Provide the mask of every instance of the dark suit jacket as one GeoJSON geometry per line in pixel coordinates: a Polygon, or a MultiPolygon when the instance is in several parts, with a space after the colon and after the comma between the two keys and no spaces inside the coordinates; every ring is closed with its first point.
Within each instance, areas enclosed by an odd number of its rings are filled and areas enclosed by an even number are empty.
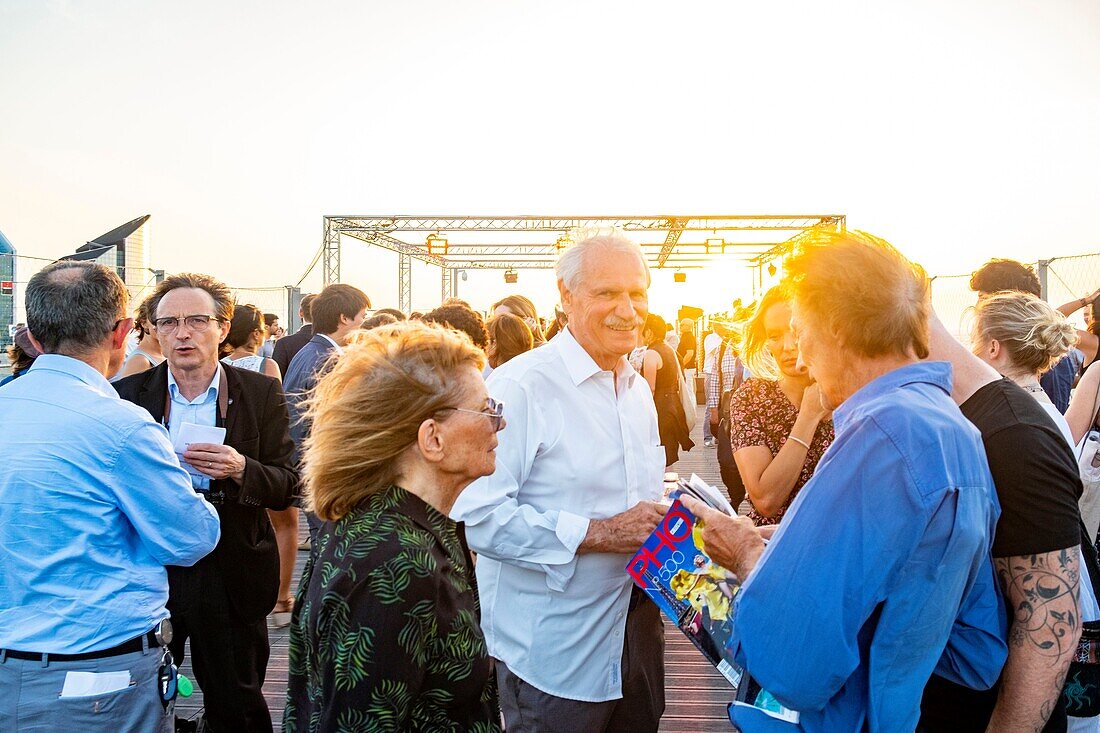
{"type": "MultiPolygon", "coordinates": [[[[269,613],[277,600],[279,561],[273,530],[264,508],[281,509],[288,507],[297,492],[298,478],[292,459],[293,446],[288,435],[288,415],[284,397],[278,380],[258,373],[224,365],[229,401],[226,412],[226,442],[245,457],[246,465],[241,486],[230,480],[212,481],[211,488],[224,490],[226,502],[215,506],[221,521],[221,538],[213,552],[199,563],[214,566],[221,572],[235,610],[243,620],[259,620],[269,613]]],[[[113,383],[121,397],[146,409],[156,422],[162,422],[168,385],[168,363],[113,383]]]]}
{"type": "Polygon", "coordinates": [[[284,378],[283,386],[287,397],[290,416],[290,436],[295,445],[295,454],[296,460],[302,443],[309,430],[308,424],[303,421],[300,405],[303,399],[316,383],[318,373],[324,366],[335,350],[333,344],[324,336],[317,334],[299,351],[292,361],[284,378]]]}
{"type": "Polygon", "coordinates": [[[285,336],[276,342],[271,357],[279,367],[281,375],[285,377],[292,359],[312,337],[312,324],[304,324],[301,329],[293,334],[285,336]]]}

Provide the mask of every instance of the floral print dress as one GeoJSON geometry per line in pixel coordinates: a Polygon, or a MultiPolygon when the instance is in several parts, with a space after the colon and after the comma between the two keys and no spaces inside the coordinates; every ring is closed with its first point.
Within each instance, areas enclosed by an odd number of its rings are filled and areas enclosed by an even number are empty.
{"type": "Polygon", "coordinates": [[[418,731],[468,731],[490,733],[499,731],[499,712],[494,678],[479,623],[478,598],[472,564],[458,525],[409,492],[395,486],[373,495],[337,523],[326,523],[318,536],[316,552],[306,567],[296,601],[290,637],[288,690],[283,729],[288,733],[418,731]]]}
{"type": "MultiPolygon", "coordinates": [[[[752,446],[766,446],[774,457],[784,445],[796,422],[798,410],[781,390],[777,381],[757,378],[748,379],[735,393],[731,401],[731,443],[733,452],[752,446]]],[[[775,516],[766,516],[759,513],[749,497],[750,510],[747,516],[758,526],[778,524],[804,484],[809,480],[822,456],[834,439],[834,428],[831,419],[824,419],[819,423],[799,476],[782,508],[775,516]]]]}

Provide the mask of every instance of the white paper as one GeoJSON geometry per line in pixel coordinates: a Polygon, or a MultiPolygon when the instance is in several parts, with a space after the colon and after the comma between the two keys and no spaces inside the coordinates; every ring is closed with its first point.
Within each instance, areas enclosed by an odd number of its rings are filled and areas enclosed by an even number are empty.
{"type": "Polygon", "coordinates": [[[220,445],[224,444],[227,429],[219,427],[200,425],[185,422],[181,424],[180,428],[173,441],[173,446],[182,467],[195,477],[202,478],[209,478],[185,461],[183,454],[192,443],[203,443],[220,445]]]}
{"type": "Polygon", "coordinates": [[[697,475],[693,473],[690,477],[689,484],[700,496],[705,502],[714,508],[725,513],[730,516],[737,516],[737,511],[719,490],[709,485],[697,475]]]}
{"type": "Polygon", "coordinates": [[[64,684],[60,697],[65,698],[96,696],[116,692],[128,688],[131,684],[131,676],[128,671],[106,672],[79,672],[71,671],[66,673],[64,684]]]}

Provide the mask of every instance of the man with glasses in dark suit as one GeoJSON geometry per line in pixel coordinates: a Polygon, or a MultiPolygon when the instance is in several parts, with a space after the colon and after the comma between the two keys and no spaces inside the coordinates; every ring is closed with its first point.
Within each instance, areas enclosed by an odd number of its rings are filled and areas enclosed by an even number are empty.
{"type": "Polygon", "coordinates": [[[176,634],[170,648],[177,659],[182,659],[184,642],[190,637],[194,673],[204,695],[206,725],[208,731],[272,731],[271,717],[261,691],[270,654],[265,617],[275,605],[279,578],[279,561],[274,533],[265,509],[285,509],[295,497],[298,479],[293,463],[286,405],[278,379],[221,364],[217,357],[233,316],[233,299],[228,287],[211,277],[194,273],[168,277],[157,286],[149,307],[166,362],[160,366],[114,383],[120,395],[146,409],[155,420],[165,425],[191,475],[193,489],[207,496],[219,514],[223,536],[213,553],[191,568],[169,567],[169,609],[176,634]],[[224,428],[224,439],[183,444],[187,433],[211,434],[211,429],[224,428]]]}

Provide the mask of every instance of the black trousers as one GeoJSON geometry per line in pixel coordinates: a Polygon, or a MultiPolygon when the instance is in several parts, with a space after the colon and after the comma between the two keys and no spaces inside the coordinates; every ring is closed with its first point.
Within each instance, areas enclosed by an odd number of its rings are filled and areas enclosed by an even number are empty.
{"type": "Polygon", "coordinates": [[[726,487],[735,512],[746,497],[746,488],[743,480],[740,475],[734,459],[728,422],[723,424],[715,434],[717,441],[717,458],[719,463],[721,479],[726,487]]]}
{"type": "Polygon", "coordinates": [[[270,652],[266,620],[248,621],[239,618],[233,609],[221,574],[212,558],[208,556],[192,567],[168,567],[170,593],[168,605],[175,636],[169,647],[177,664],[182,663],[185,643],[189,637],[191,643],[192,665],[197,682],[202,691],[207,728],[214,733],[272,733],[272,719],[262,692],[270,652]]]}
{"type": "Polygon", "coordinates": [[[603,702],[586,702],[558,697],[542,691],[515,675],[503,662],[497,661],[496,666],[500,704],[508,733],[656,733],[665,708],[664,673],[664,627],[659,609],[635,587],[632,591],[632,610],[627,614],[622,662],[622,699],[603,702]]]}

